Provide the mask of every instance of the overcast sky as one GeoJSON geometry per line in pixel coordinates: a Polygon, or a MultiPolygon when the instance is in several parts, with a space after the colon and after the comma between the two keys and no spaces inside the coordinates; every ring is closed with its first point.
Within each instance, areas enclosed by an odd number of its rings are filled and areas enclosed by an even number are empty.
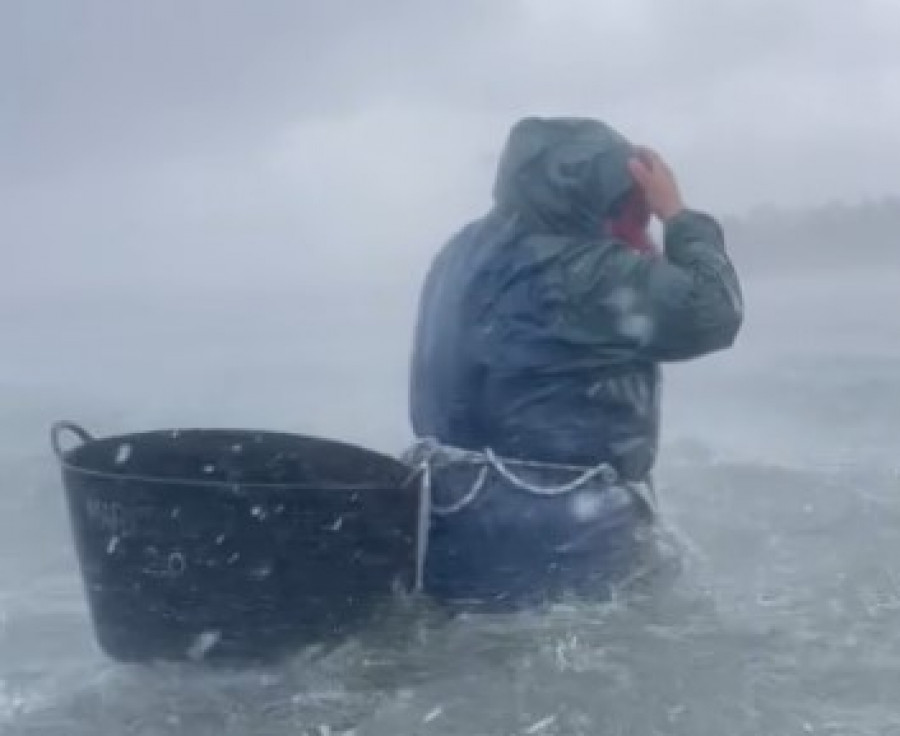
{"type": "Polygon", "coordinates": [[[588,115],[606,119],[636,141],[652,143],[674,162],[690,204],[725,215],[769,201],[788,206],[900,193],[900,2],[893,0],[324,0],[3,0],[0,5],[0,226],[7,284],[106,284],[111,278],[146,285],[309,279],[320,287],[336,277],[364,281],[393,272],[414,279],[447,234],[487,208],[496,157],[508,127],[522,114],[588,115]]]}

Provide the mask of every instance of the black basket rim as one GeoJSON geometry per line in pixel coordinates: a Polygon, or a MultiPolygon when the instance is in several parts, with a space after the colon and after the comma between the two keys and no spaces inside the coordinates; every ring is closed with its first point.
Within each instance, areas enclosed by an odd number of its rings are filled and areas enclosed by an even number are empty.
{"type": "Polygon", "coordinates": [[[312,489],[342,491],[378,491],[385,492],[405,490],[420,473],[401,459],[351,443],[330,438],[275,430],[242,429],[231,427],[193,427],[189,428],[166,428],[99,437],[94,437],[85,433],[90,439],[58,454],[57,459],[63,470],[92,477],[127,482],[185,486],[216,489],[234,492],[257,489],[262,490],[312,489]],[[398,485],[362,483],[338,483],[232,482],[217,480],[178,478],[129,473],[113,473],[87,468],[73,462],[74,456],[86,446],[95,443],[125,443],[143,438],[165,435],[176,436],[191,433],[226,434],[233,433],[300,440],[310,440],[361,452],[395,464],[408,473],[398,485]]]}

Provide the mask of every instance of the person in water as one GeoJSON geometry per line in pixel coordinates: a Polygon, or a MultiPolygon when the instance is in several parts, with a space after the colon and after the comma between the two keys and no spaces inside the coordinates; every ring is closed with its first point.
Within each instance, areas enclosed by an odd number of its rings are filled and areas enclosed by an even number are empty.
{"type": "Polygon", "coordinates": [[[423,575],[424,591],[442,600],[482,611],[515,608],[567,595],[603,595],[632,573],[653,527],[656,510],[651,480],[658,449],[662,363],[695,359],[732,346],[743,322],[742,292],[717,220],[684,204],[673,172],[656,152],[636,146],[607,124],[587,118],[529,118],[514,124],[499,162],[491,211],[463,228],[434,257],[421,293],[411,365],[410,414],[417,443],[407,457],[426,470],[432,507],[423,575]],[[657,248],[647,232],[653,215],[663,223],[664,246],[657,248]]]}

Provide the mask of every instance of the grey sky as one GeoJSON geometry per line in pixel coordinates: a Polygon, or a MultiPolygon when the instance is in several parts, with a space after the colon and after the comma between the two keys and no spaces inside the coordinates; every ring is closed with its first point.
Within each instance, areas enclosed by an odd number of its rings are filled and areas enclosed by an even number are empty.
{"type": "Polygon", "coordinates": [[[189,283],[196,279],[278,279],[300,262],[322,265],[345,260],[344,277],[365,280],[378,268],[415,274],[449,231],[487,207],[495,158],[508,126],[521,114],[582,114],[608,119],[634,139],[655,144],[675,163],[690,204],[720,212],[742,211],[765,201],[790,205],[900,193],[900,4],[893,0],[519,0],[265,1],[221,0],[10,0],[0,5],[0,226],[18,286],[32,280],[101,282],[131,266],[148,283],[189,283]]]}

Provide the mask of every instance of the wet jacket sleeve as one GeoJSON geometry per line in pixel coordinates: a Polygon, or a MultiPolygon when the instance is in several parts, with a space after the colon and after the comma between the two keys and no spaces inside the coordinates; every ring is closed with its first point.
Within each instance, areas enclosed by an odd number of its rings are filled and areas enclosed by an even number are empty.
{"type": "Polygon", "coordinates": [[[567,259],[569,289],[566,298],[572,308],[570,314],[579,315],[581,335],[592,335],[597,344],[626,352],[632,357],[657,362],[686,360],[731,347],[744,320],[740,283],[726,251],[722,229],[712,217],[693,211],[685,211],[666,223],[664,257],[648,259],[617,243],[581,248],[573,259],[567,259]]]}

